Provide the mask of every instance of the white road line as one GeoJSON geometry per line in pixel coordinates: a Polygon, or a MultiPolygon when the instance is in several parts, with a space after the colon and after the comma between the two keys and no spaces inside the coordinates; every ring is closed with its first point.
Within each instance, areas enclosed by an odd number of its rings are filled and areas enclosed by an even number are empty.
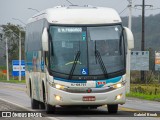
{"type": "MultiPolygon", "coordinates": [[[[25,107],[17,104],[9,101],[5,99],[1,98],[0,99],[1,101],[6,102],[15,106],[17,106],[25,110],[30,111],[38,111],[36,110],[35,110],[28,108],[25,107]]],[[[46,116],[47,119],[54,120],[61,120],[54,117],[50,117],[46,115],[42,114],[45,116],[46,116]]]]}
{"type": "Polygon", "coordinates": [[[35,110],[28,108],[25,107],[17,104],[9,101],[5,99],[1,98],[0,99],[1,100],[4,102],[7,102],[8,103],[19,107],[28,111],[35,111],[35,110]]]}

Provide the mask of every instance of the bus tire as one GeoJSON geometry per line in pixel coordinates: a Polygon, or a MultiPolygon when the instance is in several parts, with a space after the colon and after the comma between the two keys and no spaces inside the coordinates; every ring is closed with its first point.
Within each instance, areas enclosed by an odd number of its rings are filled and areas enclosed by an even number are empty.
{"type": "Polygon", "coordinates": [[[31,99],[31,108],[34,109],[39,109],[39,102],[36,100],[32,98],[31,99]]]}
{"type": "Polygon", "coordinates": [[[110,104],[112,105],[107,105],[108,111],[108,113],[117,113],[118,111],[118,104],[110,104]]]}
{"type": "Polygon", "coordinates": [[[47,114],[51,114],[55,113],[55,106],[50,105],[46,103],[45,106],[45,110],[47,114]]]}
{"type": "Polygon", "coordinates": [[[45,103],[41,102],[40,103],[40,109],[45,109],[45,103]]]}

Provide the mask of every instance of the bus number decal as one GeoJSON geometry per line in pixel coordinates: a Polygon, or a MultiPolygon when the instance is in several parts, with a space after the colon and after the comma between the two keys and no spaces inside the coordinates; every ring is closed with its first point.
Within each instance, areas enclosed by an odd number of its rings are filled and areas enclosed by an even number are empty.
{"type": "Polygon", "coordinates": [[[71,86],[86,86],[86,83],[71,83],[71,86]]]}

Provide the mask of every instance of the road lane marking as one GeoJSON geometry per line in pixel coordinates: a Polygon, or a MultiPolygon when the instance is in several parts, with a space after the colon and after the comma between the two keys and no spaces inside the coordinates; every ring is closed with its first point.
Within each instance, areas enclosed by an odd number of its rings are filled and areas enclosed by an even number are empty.
{"type": "Polygon", "coordinates": [[[131,108],[119,107],[118,110],[126,111],[133,112],[139,112],[140,110],[133,109],[131,108]]]}
{"type": "Polygon", "coordinates": [[[1,101],[6,102],[15,106],[17,106],[25,110],[30,111],[35,111],[35,110],[28,108],[25,107],[18,104],[14,103],[2,98],[0,98],[1,101]]]}

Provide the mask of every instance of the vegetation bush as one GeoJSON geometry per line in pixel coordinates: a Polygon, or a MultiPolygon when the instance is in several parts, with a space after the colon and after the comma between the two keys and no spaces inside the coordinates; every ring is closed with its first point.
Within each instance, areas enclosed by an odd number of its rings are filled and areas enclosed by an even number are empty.
{"type": "Polygon", "coordinates": [[[160,84],[131,84],[131,91],[128,95],[127,93],[127,96],[140,98],[143,99],[152,100],[159,101],[160,103],[160,84]]]}

